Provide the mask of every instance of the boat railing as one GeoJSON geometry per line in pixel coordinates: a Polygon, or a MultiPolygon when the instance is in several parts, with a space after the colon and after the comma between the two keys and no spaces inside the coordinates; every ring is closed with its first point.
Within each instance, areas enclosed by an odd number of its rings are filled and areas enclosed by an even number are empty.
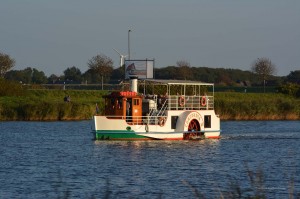
{"type": "Polygon", "coordinates": [[[165,100],[164,100],[158,103],[158,107],[159,105],[158,110],[159,110],[157,114],[157,116],[165,116],[166,115],[165,112],[167,110],[168,106],[168,99],[167,99],[165,100]]]}
{"type": "Polygon", "coordinates": [[[108,119],[113,119],[111,120],[118,119],[125,120],[128,124],[133,125],[158,125],[163,126],[166,121],[167,117],[165,116],[157,116],[159,115],[153,116],[148,115],[146,116],[104,116],[108,119]]]}
{"type": "Polygon", "coordinates": [[[172,95],[168,97],[168,110],[213,110],[214,108],[214,97],[205,95],[203,96],[190,96],[176,95],[172,95]]]}
{"type": "Polygon", "coordinates": [[[149,114],[147,115],[152,116],[158,115],[156,114],[157,110],[155,109],[150,109],[149,114]]]}

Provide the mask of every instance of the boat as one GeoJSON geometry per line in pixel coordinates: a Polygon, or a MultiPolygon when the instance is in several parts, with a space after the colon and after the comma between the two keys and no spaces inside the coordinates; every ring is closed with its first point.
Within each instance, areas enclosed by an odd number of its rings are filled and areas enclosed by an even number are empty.
{"type": "Polygon", "coordinates": [[[131,77],[128,91],[114,91],[107,95],[103,96],[104,100],[104,114],[94,114],[93,119],[92,131],[96,140],[185,140],[220,139],[220,117],[215,113],[214,104],[214,84],[183,80],[159,80],[155,79],[139,80],[135,77],[131,77]]]}

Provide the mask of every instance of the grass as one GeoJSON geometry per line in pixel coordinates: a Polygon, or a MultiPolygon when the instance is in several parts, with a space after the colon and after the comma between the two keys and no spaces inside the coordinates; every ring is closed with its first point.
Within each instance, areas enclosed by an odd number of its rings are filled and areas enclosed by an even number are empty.
{"type": "Polygon", "coordinates": [[[101,91],[69,90],[27,90],[25,94],[20,96],[6,96],[0,97],[0,120],[83,120],[90,119],[95,111],[95,104],[99,102],[99,107],[101,110],[102,100],[102,95],[107,92],[101,91]],[[71,102],[68,103],[63,101],[65,96],[71,96],[71,102]]]}
{"type": "Polygon", "coordinates": [[[221,92],[215,94],[215,107],[217,114],[219,114],[223,120],[300,120],[300,99],[295,98],[287,95],[276,93],[243,93],[221,92]]]}
{"type": "MultiPolygon", "coordinates": [[[[106,91],[84,90],[58,90],[36,89],[34,90],[26,90],[22,95],[12,96],[4,96],[0,97],[0,120],[35,120],[39,121],[44,120],[83,120],[90,119],[95,112],[95,104],[98,103],[99,110],[103,110],[103,101],[102,96],[108,92],[106,91]],[[65,96],[71,96],[71,102],[67,103],[63,100],[65,96]]],[[[215,92],[215,107],[216,113],[220,116],[222,120],[300,120],[300,99],[277,93],[248,93],[226,92],[215,92]]]]}

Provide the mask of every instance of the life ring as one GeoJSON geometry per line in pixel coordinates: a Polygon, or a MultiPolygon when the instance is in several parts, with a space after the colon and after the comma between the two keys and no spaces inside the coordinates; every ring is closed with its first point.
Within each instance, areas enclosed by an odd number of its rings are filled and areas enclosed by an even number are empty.
{"type": "Polygon", "coordinates": [[[160,127],[164,126],[166,119],[164,117],[160,117],[159,120],[159,126],[162,126],[160,127]]]}
{"type": "Polygon", "coordinates": [[[201,107],[202,106],[206,106],[206,97],[204,96],[202,96],[200,100],[201,107]]]}
{"type": "Polygon", "coordinates": [[[181,107],[183,107],[185,103],[185,100],[183,96],[181,96],[180,98],[179,96],[178,102],[181,107]]]}

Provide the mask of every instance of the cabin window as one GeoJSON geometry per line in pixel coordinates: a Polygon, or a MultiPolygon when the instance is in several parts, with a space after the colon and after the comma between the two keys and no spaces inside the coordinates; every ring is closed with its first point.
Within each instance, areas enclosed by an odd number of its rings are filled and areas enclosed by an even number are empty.
{"type": "Polygon", "coordinates": [[[115,105],[115,100],[116,99],[112,98],[111,99],[110,105],[113,106],[115,105]]]}
{"type": "Polygon", "coordinates": [[[204,127],[207,128],[211,128],[211,115],[205,115],[204,118],[204,127]]]}
{"type": "Polygon", "coordinates": [[[139,105],[139,99],[134,99],[133,101],[133,105],[139,105]]]}
{"type": "Polygon", "coordinates": [[[119,101],[119,108],[121,109],[123,106],[123,101],[121,97],[118,101],[119,101]]]}
{"type": "Polygon", "coordinates": [[[177,119],[178,121],[178,116],[171,116],[171,127],[172,129],[176,129],[177,119]]]}

